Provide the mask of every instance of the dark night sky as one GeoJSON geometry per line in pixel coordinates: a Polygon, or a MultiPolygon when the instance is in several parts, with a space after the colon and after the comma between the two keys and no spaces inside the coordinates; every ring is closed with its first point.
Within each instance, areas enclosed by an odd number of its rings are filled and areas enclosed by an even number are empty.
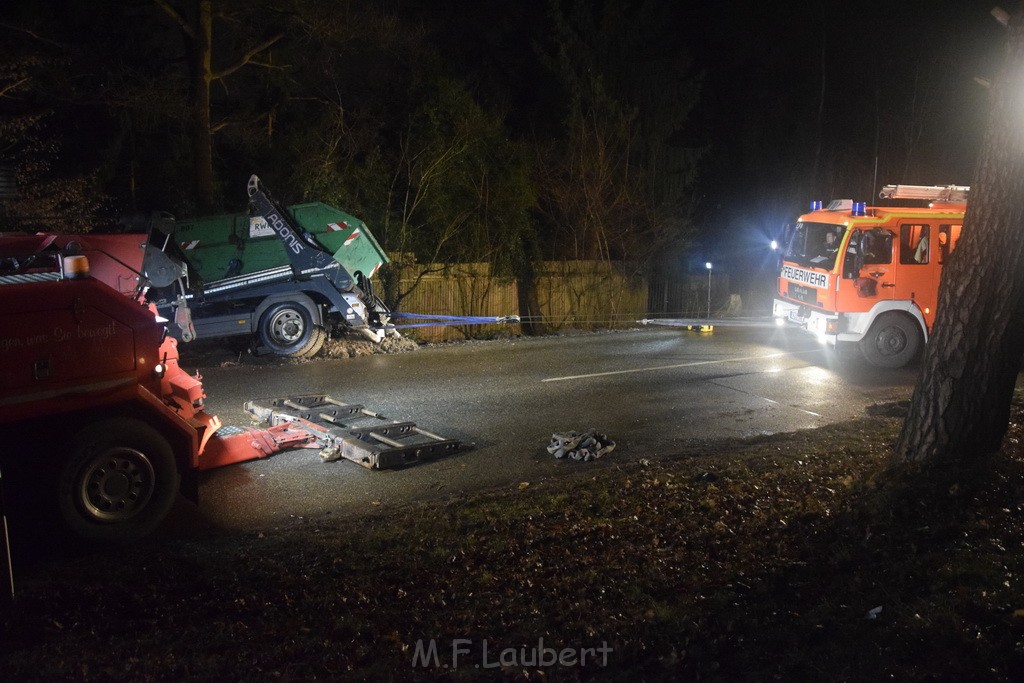
{"type": "Polygon", "coordinates": [[[706,195],[709,228],[731,233],[730,221],[753,221],[761,231],[774,231],[810,200],[847,196],[870,201],[883,183],[898,182],[917,184],[969,184],[984,125],[986,91],[974,82],[974,76],[991,76],[1001,28],[988,14],[988,2],[911,2],[901,3],[764,3],[759,9],[732,16],[712,9],[700,24],[710,26],[698,51],[708,74],[704,114],[710,135],[720,145],[706,172],[712,181],[706,195]],[[787,177],[793,162],[814,169],[814,137],[824,67],[824,105],[822,113],[822,159],[816,174],[797,188],[778,184],[777,179],[787,177]],[[908,136],[917,119],[923,125],[911,156],[900,148],[901,136],[908,136]],[[741,142],[760,138],[773,140],[754,153],[741,142]],[[760,202],[767,213],[760,216],[748,208],[760,202]],[[860,167],[842,158],[845,154],[857,158],[860,167]]]}
{"type": "MultiPolygon", "coordinates": [[[[1002,29],[990,15],[992,0],[881,2],[759,2],[736,0],[721,3],[675,2],[675,23],[653,41],[673,41],[676,48],[689,54],[704,80],[699,106],[687,120],[686,142],[710,148],[700,173],[701,231],[715,235],[712,251],[732,250],[739,224],[761,235],[777,231],[812,199],[853,196],[870,202],[882,184],[897,182],[917,184],[969,184],[985,123],[986,91],[973,78],[994,76],[1002,29]],[[824,87],[820,139],[817,121],[824,87]],[[815,151],[821,142],[820,159],[815,173],[815,151]]],[[[551,123],[548,107],[551,84],[537,68],[531,50],[543,25],[543,1],[483,2],[467,7],[450,5],[444,21],[451,59],[465,64],[465,72],[485,92],[500,92],[510,101],[509,122],[522,133],[551,123]]],[[[422,2],[411,5],[436,16],[437,3],[422,2]]]]}
{"type": "Polygon", "coordinates": [[[854,198],[871,202],[883,183],[969,184],[985,125],[987,92],[974,78],[994,76],[1003,29],[989,14],[991,2],[912,2],[726,3],[694,10],[688,45],[707,74],[703,102],[694,127],[713,141],[714,149],[703,172],[702,229],[712,234],[707,256],[720,258],[777,232],[813,199],[854,198]],[[824,105],[821,114],[821,159],[814,173],[818,109],[824,86],[824,105]],[[911,135],[914,141],[910,154],[905,147],[911,135]]]}
{"type": "MultiPolygon", "coordinates": [[[[698,177],[700,231],[714,237],[710,251],[731,249],[742,230],[764,235],[775,232],[810,200],[846,196],[870,200],[880,184],[895,182],[928,184],[969,183],[985,122],[985,91],[973,78],[994,76],[1002,28],[989,15],[993,0],[911,0],[903,2],[821,0],[814,2],[735,0],[717,3],[667,0],[673,16],[636,51],[676,51],[688,54],[704,80],[698,105],[686,120],[682,135],[686,144],[707,149],[698,177]]],[[[430,25],[450,69],[468,82],[482,103],[503,109],[512,136],[541,136],[551,133],[560,124],[562,93],[536,57],[549,37],[545,0],[484,0],[465,4],[436,0],[390,0],[388,6],[430,25]]],[[[99,6],[116,13],[120,3],[14,1],[6,6],[17,20],[44,10],[47,16],[72,16],[99,6]]],[[[73,40],[80,26],[46,20],[40,25],[64,40],[73,40]]]]}

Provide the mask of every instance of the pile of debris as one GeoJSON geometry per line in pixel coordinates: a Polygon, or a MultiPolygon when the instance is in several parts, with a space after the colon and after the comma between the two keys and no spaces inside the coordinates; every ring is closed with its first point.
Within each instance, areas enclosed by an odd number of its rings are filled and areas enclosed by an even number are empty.
{"type": "Polygon", "coordinates": [[[615,443],[605,435],[592,430],[581,433],[573,431],[553,434],[547,450],[557,458],[567,457],[576,460],[590,461],[601,457],[612,451],[615,447],[615,443]]]}
{"type": "Polygon", "coordinates": [[[380,354],[386,354],[403,353],[417,350],[419,346],[415,341],[405,337],[385,337],[380,343],[375,344],[359,336],[347,334],[335,339],[328,339],[321,350],[315,355],[319,357],[338,358],[359,357],[380,354]]]}

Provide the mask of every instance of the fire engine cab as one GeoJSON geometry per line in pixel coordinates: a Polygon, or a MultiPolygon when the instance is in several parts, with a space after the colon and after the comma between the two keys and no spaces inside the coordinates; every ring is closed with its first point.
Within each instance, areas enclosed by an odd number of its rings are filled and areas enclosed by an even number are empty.
{"type": "Polygon", "coordinates": [[[835,200],[826,207],[819,201],[788,230],[782,246],[781,265],[773,313],[779,324],[797,324],[815,335],[819,340],[842,351],[857,350],[874,366],[899,368],[913,361],[926,341],[934,320],[942,269],[960,237],[969,186],[935,186],[886,185],[879,196],[888,200],[916,200],[925,206],[870,206],[850,200],[835,200]]]}

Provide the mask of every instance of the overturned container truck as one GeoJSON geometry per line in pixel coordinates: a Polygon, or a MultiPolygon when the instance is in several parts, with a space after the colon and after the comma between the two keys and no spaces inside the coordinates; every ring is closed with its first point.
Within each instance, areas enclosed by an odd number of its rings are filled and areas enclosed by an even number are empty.
{"type": "Polygon", "coordinates": [[[388,335],[397,335],[389,320],[387,307],[374,293],[370,279],[387,260],[386,254],[363,222],[327,204],[317,203],[283,207],[272,198],[255,175],[248,182],[249,214],[219,216],[178,223],[162,220],[156,233],[162,242],[147,250],[146,270],[156,285],[148,297],[172,323],[170,332],[181,341],[231,337],[247,341],[255,352],[295,357],[314,356],[332,332],[352,329],[377,344],[388,335]]]}

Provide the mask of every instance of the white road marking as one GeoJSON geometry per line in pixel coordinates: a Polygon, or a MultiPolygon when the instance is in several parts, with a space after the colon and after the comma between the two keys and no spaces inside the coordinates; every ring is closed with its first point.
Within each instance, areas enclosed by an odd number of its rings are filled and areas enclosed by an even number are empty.
{"type": "MultiPolygon", "coordinates": [[[[820,414],[790,405],[786,407],[817,417],[822,417],[820,414]]],[[[778,401],[754,394],[747,394],[753,397],[761,399],[775,405],[786,405],[784,404],[780,404],[778,401]]],[[[726,385],[718,385],[723,387],[726,385]]]]}
{"type": "Polygon", "coordinates": [[[674,369],[689,367],[767,359],[813,353],[820,353],[820,348],[803,352],[785,352],[773,354],[702,361],[698,361],[669,365],[597,373],[541,379],[542,382],[555,382],[618,375],[674,369]]]}
{"type": "Polygon", "coordinates": [[[763,400],[771,404],[780,405],[817,417],[822,417],[820,414],[790,405],[780,403],[780,402],[772,399],[748,392],[717,382],[709,382],[726,389],[739,392],[757,399],[763,400]]]}

